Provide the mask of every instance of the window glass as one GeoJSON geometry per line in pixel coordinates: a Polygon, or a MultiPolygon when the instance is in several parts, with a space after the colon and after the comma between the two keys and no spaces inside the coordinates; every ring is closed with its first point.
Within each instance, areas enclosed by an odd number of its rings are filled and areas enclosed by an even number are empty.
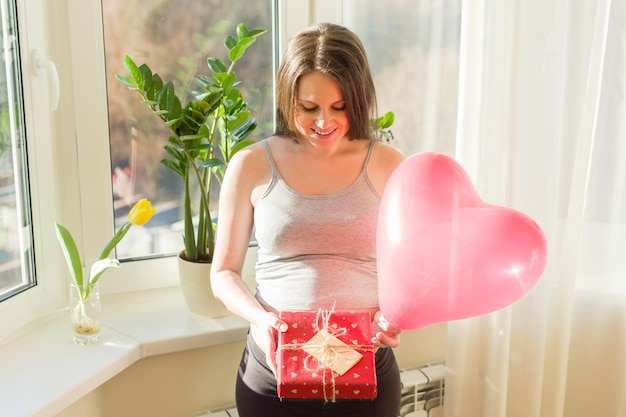
{"type": "MultiPolygon", "coordinates": [[[[148,198],[157,209],[156,215],[145,227],[133,228],[117,248],[117,258],[133,258],[174,254],[182,249],[182,221],[180,203],[182,196],[182,180],[159,162],[166,156],[163,149],[169,135],[168,131],[147,106],[141,104],[137,93],[131,91],[116,78],[116,74],[128,75],[123,64],[124,56],[129,55],[138,66],[146,62],[165,81],[172,80],[177,91],[193,91],[196,74],[209,74],[206,57],[213,56],[226,61],[226,50],[223,41],[227,34],[234,34],[237,23],[243,23],[250,29],[261,28],[269,31],[258,39],[235,68],[243,96],[259,125],[258,131],[251,136],[254,140],[265,137],[273,130],[272,0],[247,1],[129,0],[107,0],[102,2],[103,10],[111,157],[111,176],[116,224],[121,225],[126,219],[128,211],[139,198],[148,198]]],[[[212,213],[216,213],[216,207],[212,207],[212,213]]]]}
{"type": "Polygon", "coordinates": [[[375,0],[343,0],[342,23],[356,32],[362,40],[366,48],[377,91],[379,113],[394,112],[395,122],[391,129],[394,136],[393,144],[401,149],[408,155],[421,151],[435,151],[454,155],[455,147],[460,45],[461,0],[434,0],[430,1],[396,0],[392,2],[383,2],[375,0]]]}
{"type": "Polygon", "coordinates": [[[2,51],[0,74],[0,300],[4,300],[35,284],[33,251],[31,246],[32,238],[31,220],[27,170],[26,137],[25,133],[19,47],[15,3],[11,0],[0,0],[0,36],[2,51]]]}

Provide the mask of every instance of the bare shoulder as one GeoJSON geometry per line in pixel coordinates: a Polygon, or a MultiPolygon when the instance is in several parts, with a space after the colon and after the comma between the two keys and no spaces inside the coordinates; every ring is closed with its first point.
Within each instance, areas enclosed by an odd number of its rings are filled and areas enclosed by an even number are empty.
{"type": "Polygon", "coordinates": [[[235,164],[247,164],[252,163],[258,159],[262,159],[265,154],[263,141],[268,139],[264,139],[244,148],[236,153],[232,158],[230,163],[235,164]]]}
{"type": "Polygon", "coordinates": [[[377,142],[373,152],[368,170],[368,174],[371,181],[379,192],[382,192],[389,178],[398,165],[406,158],[403,152],[397,148],[389,144],[381,142],[377,142]]]}
{"type": "Polygon", "coordinates": [[[243,182],[254,186],[259,180],[263,181],[264,178],[268,178],[271,174],[271,167],[268,160],[264,144],[260,141],[245,148],[237,152],[230,161],[227,172],[227,175],[238,182],[243,182]]]}
{"type": "Polygon", "coordinates": [[[406,157],[402,151],[395,147],[387,143],[383,142],[377,142],[374,151],[372,158],[378,163],[385,165],[391,165],[395,167],[403,161],[406,157]]]}
{"type": "Polygon", "coordinates": [[[397,148],[384,142],[377,142],[372,155],[368,168],[368,176],[372,184],[381,196],[391,175],[398,165],[405,159],[405,155],[397,148]]]}

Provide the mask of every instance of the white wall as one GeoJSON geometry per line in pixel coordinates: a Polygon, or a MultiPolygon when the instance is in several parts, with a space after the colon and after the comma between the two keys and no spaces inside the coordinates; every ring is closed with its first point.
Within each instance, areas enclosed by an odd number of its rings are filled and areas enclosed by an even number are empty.
{"type": "MultiPolygon", "coordinates": [[[[234,403],[234,386],[237,368],[244,345],[244,341],[211,347],[150,357],[141,360],[57,415],[61,417],[193,417],[196,412],[234,403]]],[[[408,368],[424,364],[443,361],[445,357],[446,324],[439,324],[422,329],[403,332],[401,339],[401,346],[395,351],[401,368],[408,368]]]]}

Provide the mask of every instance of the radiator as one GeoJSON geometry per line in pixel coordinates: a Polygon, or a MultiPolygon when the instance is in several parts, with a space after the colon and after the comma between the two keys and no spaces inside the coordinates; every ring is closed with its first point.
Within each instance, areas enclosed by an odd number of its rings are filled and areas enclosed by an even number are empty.
{"type": "MultiPolygon", "coordinates": [[[[400,417],[443,417],[445,367],[445,363],[435,363],[409,369],[403,369],[400,374],[402,383],[402,392],[400,417]]],[[[231,406],[203,411],[195,414],[195,417],[239,417],[235,405],[231,406]]]]}
{"type": "Polygon", "coordinates": [[[443,416],[444,397],[444,386],[446,369],[444,363],[435,363],[401,371],[402,391],[400,417],[439,417],[443,416]]]}
{"type": "Polygon", "coordinates": [[[220,408],[209,410],[204,411],[195,414],[195,417],[238,417],[239,415],[235,406],[235,405],[224,408],[220,408]]]}

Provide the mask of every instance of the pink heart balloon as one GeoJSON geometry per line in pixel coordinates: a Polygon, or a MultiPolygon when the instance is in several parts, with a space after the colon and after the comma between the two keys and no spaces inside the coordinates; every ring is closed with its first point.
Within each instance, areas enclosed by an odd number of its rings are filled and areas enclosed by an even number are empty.
{"type": "Polygon", "coordinates": [[[430,324],[476,316],[495,311],[513,303],[530,290],[540,278],[546,263],[546,240],[541,228],[528,216],[512,209],[490,205],[482,201],[462,167],[452,158],[439,153],[423,152],[410,156],[398,166],[392,175],[383,194],[378,219],[377,243],[379,298],[382,315],[394,326],[403,329],[416,329],[430,324]]]}

